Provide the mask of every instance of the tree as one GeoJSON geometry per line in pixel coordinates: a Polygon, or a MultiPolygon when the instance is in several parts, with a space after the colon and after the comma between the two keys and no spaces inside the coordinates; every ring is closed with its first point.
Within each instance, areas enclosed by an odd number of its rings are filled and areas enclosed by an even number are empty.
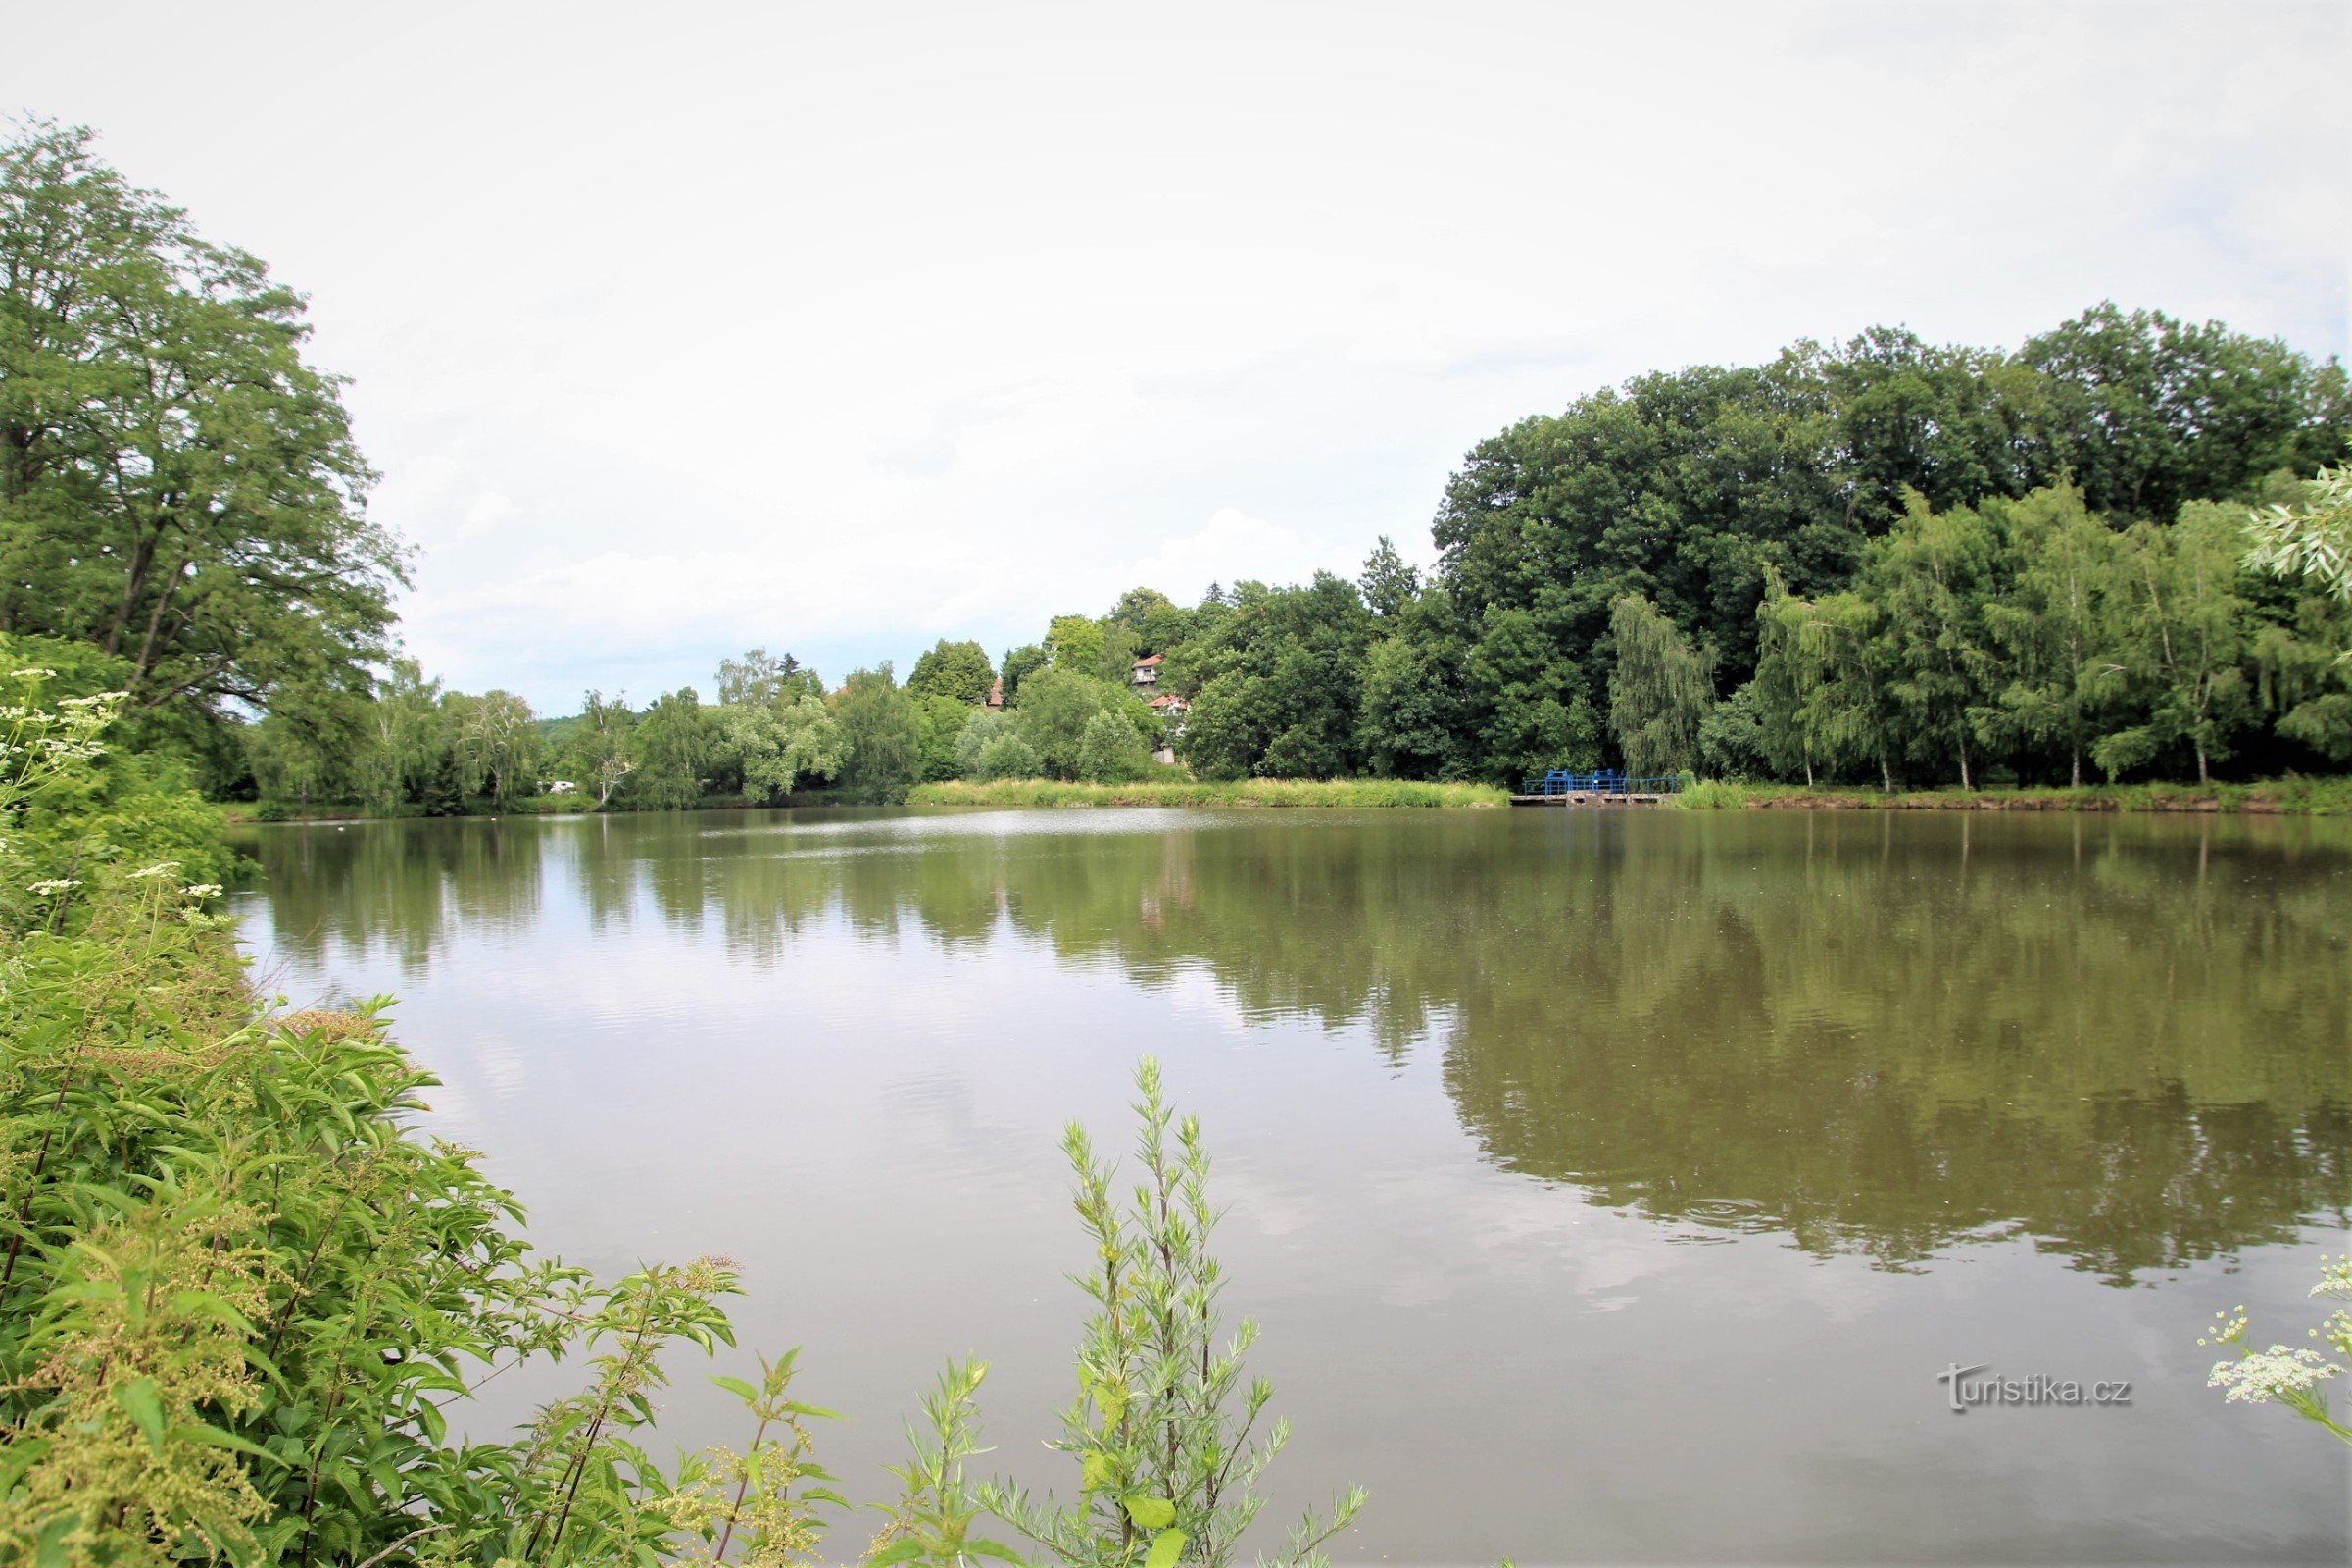
{"type": "Polygon", "coordinates": [[[1487,776],[1508,782],[1555,768],[1590,769],[1600,764],[1599,737],[1590,722],[1591,707],[1580,665],[1557,659],[1533,612],[1491,604],[1464,663],[1483,770],[1487,776]],[[1580,703],[1588,720],[1581,733],[1571,715],[1580,703]]]}
{"type": "Polygon", "coordinates": [[[1050,776],[1066,779],[1078,776],[1080,750],[1089,720],[1120,702],[1135,702],[1127,693],[1092,677],[1056,666],[1030,676],[1022,684],[1018,709],[1023,738],[1036,751],[1050,776]]]}
{"type": "Polygon", "coordinates": [[[2242,514],[2208,502],[2187,507],[2175,526],[2135,525],[2125,538],[2117,648],[2132,697],[2141,707],[2142,722],[2104,735],[2092,748],[2093,760],[2112,777],[2145,764],[2183,745],[2193,755],[2198,782],[2209,783],[2211,763],[2230,756],[2234,737],[2251,716],[2252,697],[2240,662],[2247,650],[2246,607],[2234,589],[2242,561],[2242,514]]]}
{"type": "Polygon", "coordinates": [[[1021,682],[1030,674],[1045,667],[1050,661],[1047,652],[1042,646],[1031,644],[1008,651],[1001,662],[1000,668],[1004,699],[1007,705],[1015,703],[1021,682]]]}
{"type": "Polygon", "coordinates": [[[989,738],[976,754],[972,767],[967,770],[967,776],[983,781],[1002,779],[1029,779],[1043,776],[1044,764],[1038,753],[1015,727],[1003,730],[989,738]]]}
{"type": "Polygon", "coordinates": [[[946,780],[957,776],[957,745],[964,726],[973,712],[973,706],[949,695],[917,693],[910,684],[907,689],[914,708],[918,730],[921,778],[926,781],[946,780]]]}
{"type": "Polygon", "coordinates": [[[854,671],[832,705],[845,752],[839,774],[841,784],[858,794],[877,800],[901,799],[923,775],[921,723],[913,701],[897,683],[892,665],[886,661],[876,668],[854,671]]]}
{"type": "Polygon", "coordinates": [[[789,796],[802,779],[836,774],[847,759],[848,743],[839,723],[823,702],[806,694],[794,701],[737,705],[719,710],[719,730],[722,741],[738,758],[746,790],[771,800],[789,796]]]}
{"type": "Polygon", "coordinates": [[[1816,784],[1816,760],[1828,758],[1826,739],[1818,730],[1819,708],[1813,699],[1825,681],[1818,639],[1809,647],[1801,631],[1814,607],[1789,595],[1777,569],[1766,567],[1764,595],[1758,607],[1758,657],[1754,677],[1742,687],[1758,724],[1758,741],[1764,764],[1783,777],[1801,772],[1808,789],[1816,784]]]}
{"type": "Polygon", "coordinates": [[[973,641],[951,642],[943,638],[918,658],[906,684],[906,690],[918,696],[942,696],[968,707],[983,703],[996,675],[981,645],[973,641]]]}
{"type": "Polygon", "coordinates": [[[2237,496],[2278,468],[2309,473],[2320,465],[2344,461],[2352,409],[2342,366],[2314,364],[2279,341],[2249,338],[2218,322],[2194,323],[2107,302],[2025,343],[2017,358],[2042,376],[2048,405],[2044,483],[2069,474],[2092,511],[2168,523],[2188,501],[2237,496]]]}
{"type": "Polygon", "coordinates": [[[1107,707],[1088,720],[1082,735],[1075,766],[1076,776],[1087,781],[1103,784],[1126,782],[1147,776],[1152,763],[1144,738],[1124,714],[1107,707]]]}
{"type": "Polygon", "coordinates": [[[1459,723],[1459,682],[1444,645],[1409,621],[1397,633],[1374,643],[1366,659],[1360,693],[1359,746],[1370,769],[1379,776],[1420,779],[1443,776],[1460,761],[1454,733],[1459,723]]]}
{"type": "Polygon", "coordinates": [[[367,717],[368,742],[361,765],[362,794],[371,809],[382,815],[421,794],[441,764],[445,743],[439,720],[440,681],[425,679],[416,659],[397,657],[391,661],[386,677],[378,682],[367,717]]]}
{"type": "Polygon", "coordinates": [[[778,660],[761,648],[748,650],[741,660],[722,659],[716,674],[716,702],[722,707],[750,704],[792,702],[804,697],[821,698],[825,694],[816,671],[804,666],[789,651],[778,660]]]}
{"type": "Polygon", "coordinates": [[[1692,772],[1700,760],[1699,727],[1714,700],[1707,659],[1690,647],[1675,626],[1644,598],[1627,595],[1612,609],[1611,631],[1616,647],[1616,665],[1610,681],[1611,722],[1630,774],[1653,778],[1692,772]]]}
{"type": "Polygon", "coordinates": [[[290,713],[267,714],[245,732],[248,760],[262,797],[267,800],[294,800],[307,811],[314,792],[324,794],[337,779],[336,759],[318,743],[318,737],[302,726],[290,713]]]}
{"type": "Polygon", "coordinates": [[[1364,602],[1374,613],[1385,619],[1395,619],[1418,595],[1421,587],[1418,571],[1403,561],[1389,537],[1384,534],[1379,537],[1376,548],[1367,559],[1358,582],[1364,602]]]}
{"type": "Polygon", "coordinates": [[[1705,772],[1714,779],[1746,780],[1771,771],[1773,749],[1766,733],[1756,681],[1750,680],[1708,709],[1699,726],[1699,750],[1705,772]]]}
{"type": "Polygon", "coordinates": [[[963,778],[980,778],[980,756],[990,742],[1018,726],[1014,715],[1004,711],[983,710],[969,714],[956,739],[955,759],[955,775],[963,778]]]}
{"type": "Polygon", "coordinates": [[[535,717],[526,701],[514,694],[493,689],[465,709],[455,729],[453,750],[466,794],[487,792],[497,808],[504,809],[533,787],[542,747],[535,717]]]}
{"type": "Polygon", "coordinates": [[[1052,617],[1044,646],[1053,667],[1059,670],[1091,675],[1097,673],[1102,662],[1103,647],[1103,629],[1100,623],[1084,615],[1067,614],[1052,617]]]}
{"type": "Polygon", "coordinates": [[[658,699],[639,718],[630,737],[634,796],[655,809],[681,809],[693,806],[703,793],[703,774],[710,760],[711,738],[697,691],[687,686],[658,699]]]}
{"type": "Polygon", "coordinates": [[[1973,788],[1972,744],[1983,717],[1995,662],[1984,629],[1984,611],[1996,589],[1992,534],[1979,514],[1964,507],[1937,514],[1914,491],[1906,514],[1890,533],[1874,545],[1865,577],[1866,589],[1883,614],[1893,677],[1887,688],[1904,712],[1904,730],[1912,756],[1935,766],[1954,761],[1961,789],[1973,788]]]}
{"type": "Polygon", "coordinates": [[[1997,689],[1997,706],[1984,714],[1977,728],[1989,745],[2032,746],[2065,756],[2071,785],[2082,784],[2082,763],[2105,711],[2119,691],[2123,672],[2111,655],[2119,567],[2118,536],[2085,510],[2080,489],[2063,485],[2036,491],[2006,511],[2007,529],[2016,564],[2015,581],[2007,593],[1988,598],[1984,608],[1986,634],[1998,655],[2004,682],[1997,689]]]}
{"type": "Polygon", "coordinates": [[[606,806],[636,766],[631,745],[637,718],[624,697],[608,703],[597,689],[584,693],[582,718],[565,742],[569,763],[583,781],[593,780],[598,791],[598,807],[606,806]]]}
{"type": "Polygon", "coordinates": [[[271,279],[259,259],[201,240],[183,212],[129,184],[92,153],[90,132],[42,123],[0,148],[0,630],[86,641],[125,660],[135,706],[176,705],[219,721],[238,705],[265,708],[286,686],[364,693],[393,618],[389,593],[407,580],[403,549],[364,514],[371,475],[353,441],[338,382],[304,360],[303,297],[271,279]]]}

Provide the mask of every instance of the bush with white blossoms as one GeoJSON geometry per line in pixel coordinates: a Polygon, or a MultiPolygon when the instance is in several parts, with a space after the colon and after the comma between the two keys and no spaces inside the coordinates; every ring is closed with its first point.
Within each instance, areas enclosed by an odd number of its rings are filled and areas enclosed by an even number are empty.
{"type": "MultiPolygon", "coordinates": [[[[2208,1386],[2226,1389],[2229,1401],[2255,1404],[2277,1402],[2321,1426],[2341,1441],[2352,1445],[2352,1427],[2331,1415],[2325,1384],[2349,1370],[2318,1348],[2275,1344],[2257,1350],[2247,1339],[2248,1322],[2242,1306],[2231,1312],[2217,1312],[2215,1327],[2197,1343],[2234,1346],[2237,1358],[2214,1363],[2208,1386]]],[[[2352,1311],[2340,1306],[2308,1335],[2338,1355],[2352,1360],[2352,1311]]],[[[2352,1253],[2330,1262],[2324,1258],[2321,1279],[2310,1294],[2352,1303],[2352,1253]]]]}

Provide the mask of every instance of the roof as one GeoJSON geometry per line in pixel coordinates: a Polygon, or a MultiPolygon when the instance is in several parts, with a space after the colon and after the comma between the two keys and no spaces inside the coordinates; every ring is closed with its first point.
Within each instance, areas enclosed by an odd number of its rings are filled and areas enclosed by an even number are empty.
{"type": "Polygon", "coordinates": [[[1150,702],[1151,708],[1157,709],[1179,705],[1190,707],[1186,699],[1179,694],[1171,693],[1152,698],[1150,702]]]}
{"type": "Polygon", "coordinates": [[[1136,660],[1135,668],[1154,667],[1160,664],[1164,656],[1157,654],[1136,660]]]}

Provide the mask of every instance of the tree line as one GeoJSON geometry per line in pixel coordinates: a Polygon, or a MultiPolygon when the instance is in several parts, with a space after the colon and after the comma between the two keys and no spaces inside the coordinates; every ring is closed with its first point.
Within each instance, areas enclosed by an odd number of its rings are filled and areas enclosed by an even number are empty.
{"type": "Polygon", "coordinates": [[[1472,448],[1438,501],[1426,574],[1383,538],[1357,576],[1214,587],[1190,607],[1139,586],[1100,614],[1067,613],[994,661],[975,642],[943,640],[900,678],[888,662],[830,686],[786,654],[726,661],[710,697],[686,687],[642,706],[592,691],[576,714],[546,718],[511,692],[450,692],[400,652],[390,594],[406,580],[407,552],[365,514],[371,474],[353,442],[337,379],[307,362],[303,298],[94,156],[88,132],[36,123],[0,147],[0,635],[62,648],[129,697],[122,731],[219,795],[427,811],[514,808],[556,784],[608,808],[786,799],[811,789],[884,800],[931,778],[1141,778],[1162,746],[1197,776],[1513,780],[1553,766],[1882,785],[2066,782],[2331,770],[2352,760],[2342,470],[2352,401],[2343,367],[2226,327],[2102,304],[2008,351],[1934,344],[1898,327],[1791,346],[1765,365],[1654,372],[1519,422],[1472,448]],[[1139,696],[1134,662],[1156,655],[1152,696],[1139,696]]]}

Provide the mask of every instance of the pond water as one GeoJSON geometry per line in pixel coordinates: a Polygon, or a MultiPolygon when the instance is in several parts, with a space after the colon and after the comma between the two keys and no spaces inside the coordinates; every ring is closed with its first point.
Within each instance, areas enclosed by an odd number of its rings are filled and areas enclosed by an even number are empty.
{"type": "MultiPolygon", "coordinates": [[[[1230,1306],[1261,1321],[1255,1355],[1296,1434],[1269,1476],[1274,1523],[1358,1480],[1374,1498],[1338,1557],[1363,1561],[2345,1561],[2352,1479],[2341,1445],[2279,1410],[2224,1405],[2195,1338],[2218,1307],[2301,1343],[2320,1252],[2343,1250],[2352,1187],[2352,823],[2246,819],[1626,810],[947,812],[837,810],[263,827],[247,837],[267,875],[237,905],[264,984],[299,1004],[389,992],[399,1035],[442,1080],[433,1115],[529,1204],[540,1244],[601,1270],[719,1251],[742,1263],[745,1347],[804,1347],[800,1396],[850,1416],[819,1430],[820,1450],[856,1496],[879,1496],[914,1397],[948,1356],[987,1357],[988,1466],[1066,1493],[1075,1479],[1038,1446],[1075,1388],[1068,1357],[1084,1303],[1063,1273],[1087,1266],[1056,1141],[1071,1117],[1124,1148],[1133,1065],[1152,1053],[1215,1151],[1230,1306]],[[1982,1363],[1988,1376],[2131,1383],[2129,1405],[1950,1409],[1938,1372],[1982,1363]]],[[[749,1353],[710,1367],[678,1355],[663,1436],[689,1446],[743,1437],[705,1373],[742,1370],[749,1353]]],[[[484,1423],[563,1385],[496,1383],[484,1423]]]]}

